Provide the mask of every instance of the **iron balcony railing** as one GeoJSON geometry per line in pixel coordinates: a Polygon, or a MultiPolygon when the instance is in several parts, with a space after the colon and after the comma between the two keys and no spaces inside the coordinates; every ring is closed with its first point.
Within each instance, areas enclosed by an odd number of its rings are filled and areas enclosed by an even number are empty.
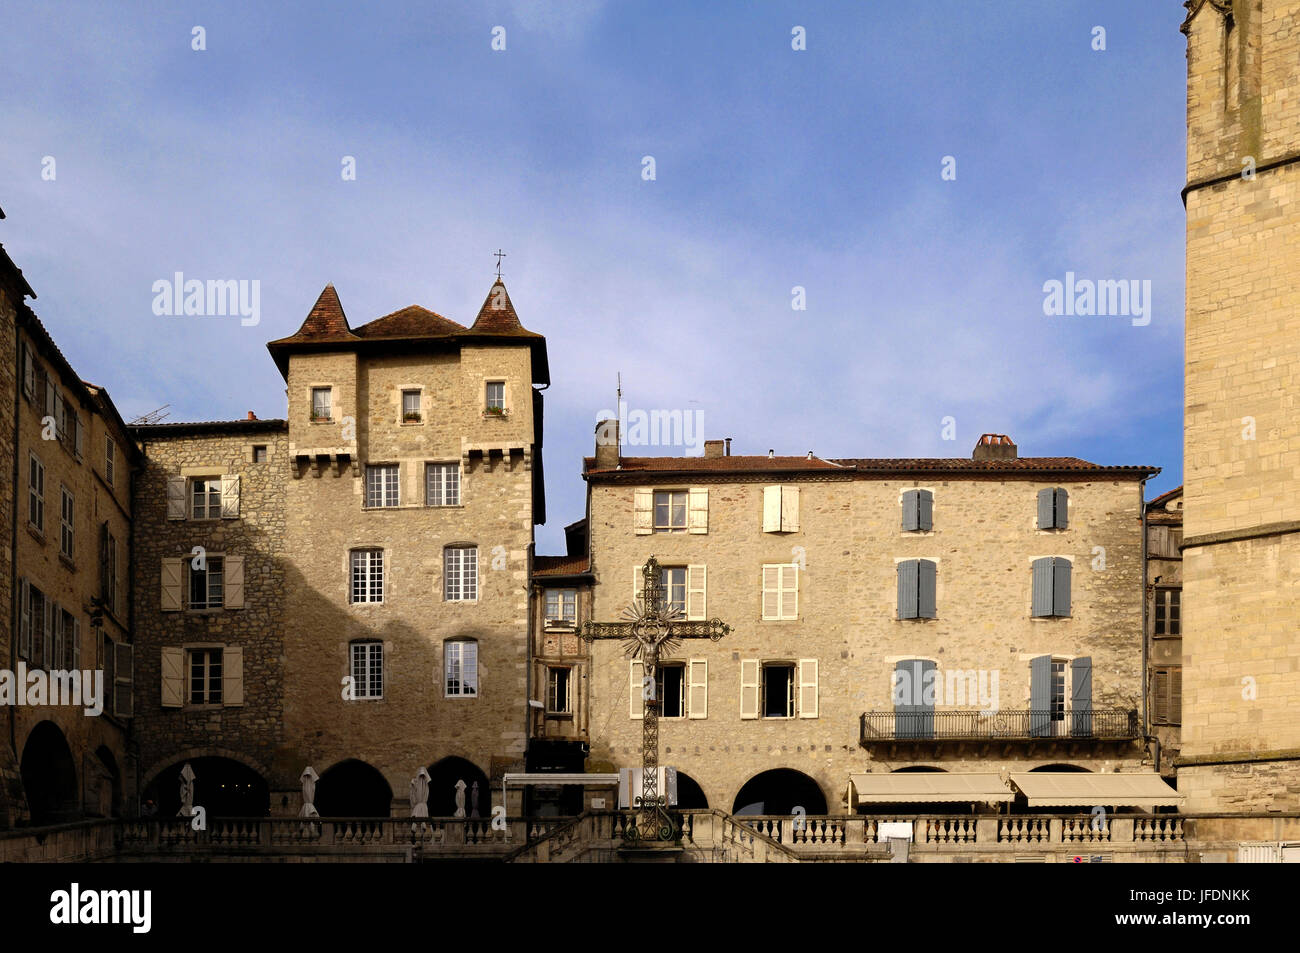
{"type": "Polygon", "coordinates": [[[1058,711],[1045,710],[951,711],[886,711],[864,712],[861,716],[861,743],[937,740],[1100,740],[1129,740],[1141,736],[1137,710],[1118,708],[1093,708],[1088,710],[1058,711]]]}

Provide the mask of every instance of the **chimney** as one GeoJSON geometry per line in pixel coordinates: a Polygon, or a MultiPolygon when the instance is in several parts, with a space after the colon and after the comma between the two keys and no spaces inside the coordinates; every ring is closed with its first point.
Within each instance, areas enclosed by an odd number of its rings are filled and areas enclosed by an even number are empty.
{"type": "Polygon", "coordinates": [[[247,411],[247,420],[256,420],[258,419],[253,411],[247,411]]]}
{"type": "Polygon", "coordinates": [[[607,419],[598,422],[595,432],[596,437],[595,464],[596,469],[609,470],[618,469],[620,462],[620,438],[619,421],[615,419],[607,419]]]}
{"type": "Polygon", "coordinates": [[[774,449],[769,448],[768,456],[769,460],[774,458],[774,449]]]}
{"type": "Polygon", "coordinates": [[[972,454],[972,459],[977,461],[1014,459],[1018,458],[1018,448],[1007,435],[986,433],[981,436],[972,454]]]}
{"type": "Polygon", "coordinates": [[[731,454],[731,448],[732,438],[725,438],[725,455],[729,457],[731,454]]]}
{"type": "Polygon", "coordinates": [[[704,457],[709,458],[720,457],[724,456],[724,440],[706,440],[704,443],[704,457]]]}

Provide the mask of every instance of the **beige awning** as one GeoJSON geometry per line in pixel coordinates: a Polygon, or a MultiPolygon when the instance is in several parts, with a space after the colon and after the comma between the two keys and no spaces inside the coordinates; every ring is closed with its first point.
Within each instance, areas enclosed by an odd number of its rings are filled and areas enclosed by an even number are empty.
{"type": "Polygon", "coordinates": [[[886,774],[854,774],[849,777],[856,800],[851,803],[965,802],[1008,802],[1015,796],[996,773],[899,772],[886,774]]]}
{"type": "Polygon", "coordinates": [[[1025,795],[1030,807],[1072,807],[1117,806],[1150,808],[1179,805],[1185,799],[1155,773],[1103,774],[1080,772],[1029,772],[1010,774],[1012,785],[1025,795]]]}

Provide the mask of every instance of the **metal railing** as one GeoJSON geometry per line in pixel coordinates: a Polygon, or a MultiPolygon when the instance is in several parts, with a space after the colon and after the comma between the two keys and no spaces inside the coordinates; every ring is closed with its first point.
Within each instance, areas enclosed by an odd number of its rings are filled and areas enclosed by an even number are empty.
{"type": "Polygon", "coordinates": [[[1053,712],[1049,710],[1000,710],[988,712],[978,710],[909,712],[879,711],[863,712],[860,721],[860,743],[945,740],[989,740],[1012,741],[1069,740],[1130,740],[1141,736],[1137,710],[1120,708],[1094,708],[1087,710],[1053,712]]]}

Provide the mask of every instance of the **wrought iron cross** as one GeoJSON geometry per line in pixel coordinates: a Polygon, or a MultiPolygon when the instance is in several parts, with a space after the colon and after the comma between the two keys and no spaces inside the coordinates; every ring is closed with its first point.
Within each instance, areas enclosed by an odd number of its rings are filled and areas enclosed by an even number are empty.
{"type": "Polygon", "coordinates": [[[502,276],[501,273],[501,259],[508,256],[499,248],[497,253],[494,253],[497,260],[496,278],[500,280],[502,276]]]}
{"type": "Polygon", "coordinates": [[[598,640],[619,639],[625,643],[627,657],[640,659],[643,665],[643,712],[642,779],[641,794],[633,806],[639,809],[635,835],[642,840],[674,840],[677,830],[666,808],[666,798],[658,793],[658,721],[660,706],[656,684],[658,663],[680,640],[707,638],[715,642],[731,632],[731,627],[715,618],[707,621],[686,621],[680,608],[666,603],[659,562],[652,555],[642,569],[643,581],[643,596],[624,610],[624,622],[608,623],[588,621],[583,626],[581,636],[588,643],[598,640]]]}

